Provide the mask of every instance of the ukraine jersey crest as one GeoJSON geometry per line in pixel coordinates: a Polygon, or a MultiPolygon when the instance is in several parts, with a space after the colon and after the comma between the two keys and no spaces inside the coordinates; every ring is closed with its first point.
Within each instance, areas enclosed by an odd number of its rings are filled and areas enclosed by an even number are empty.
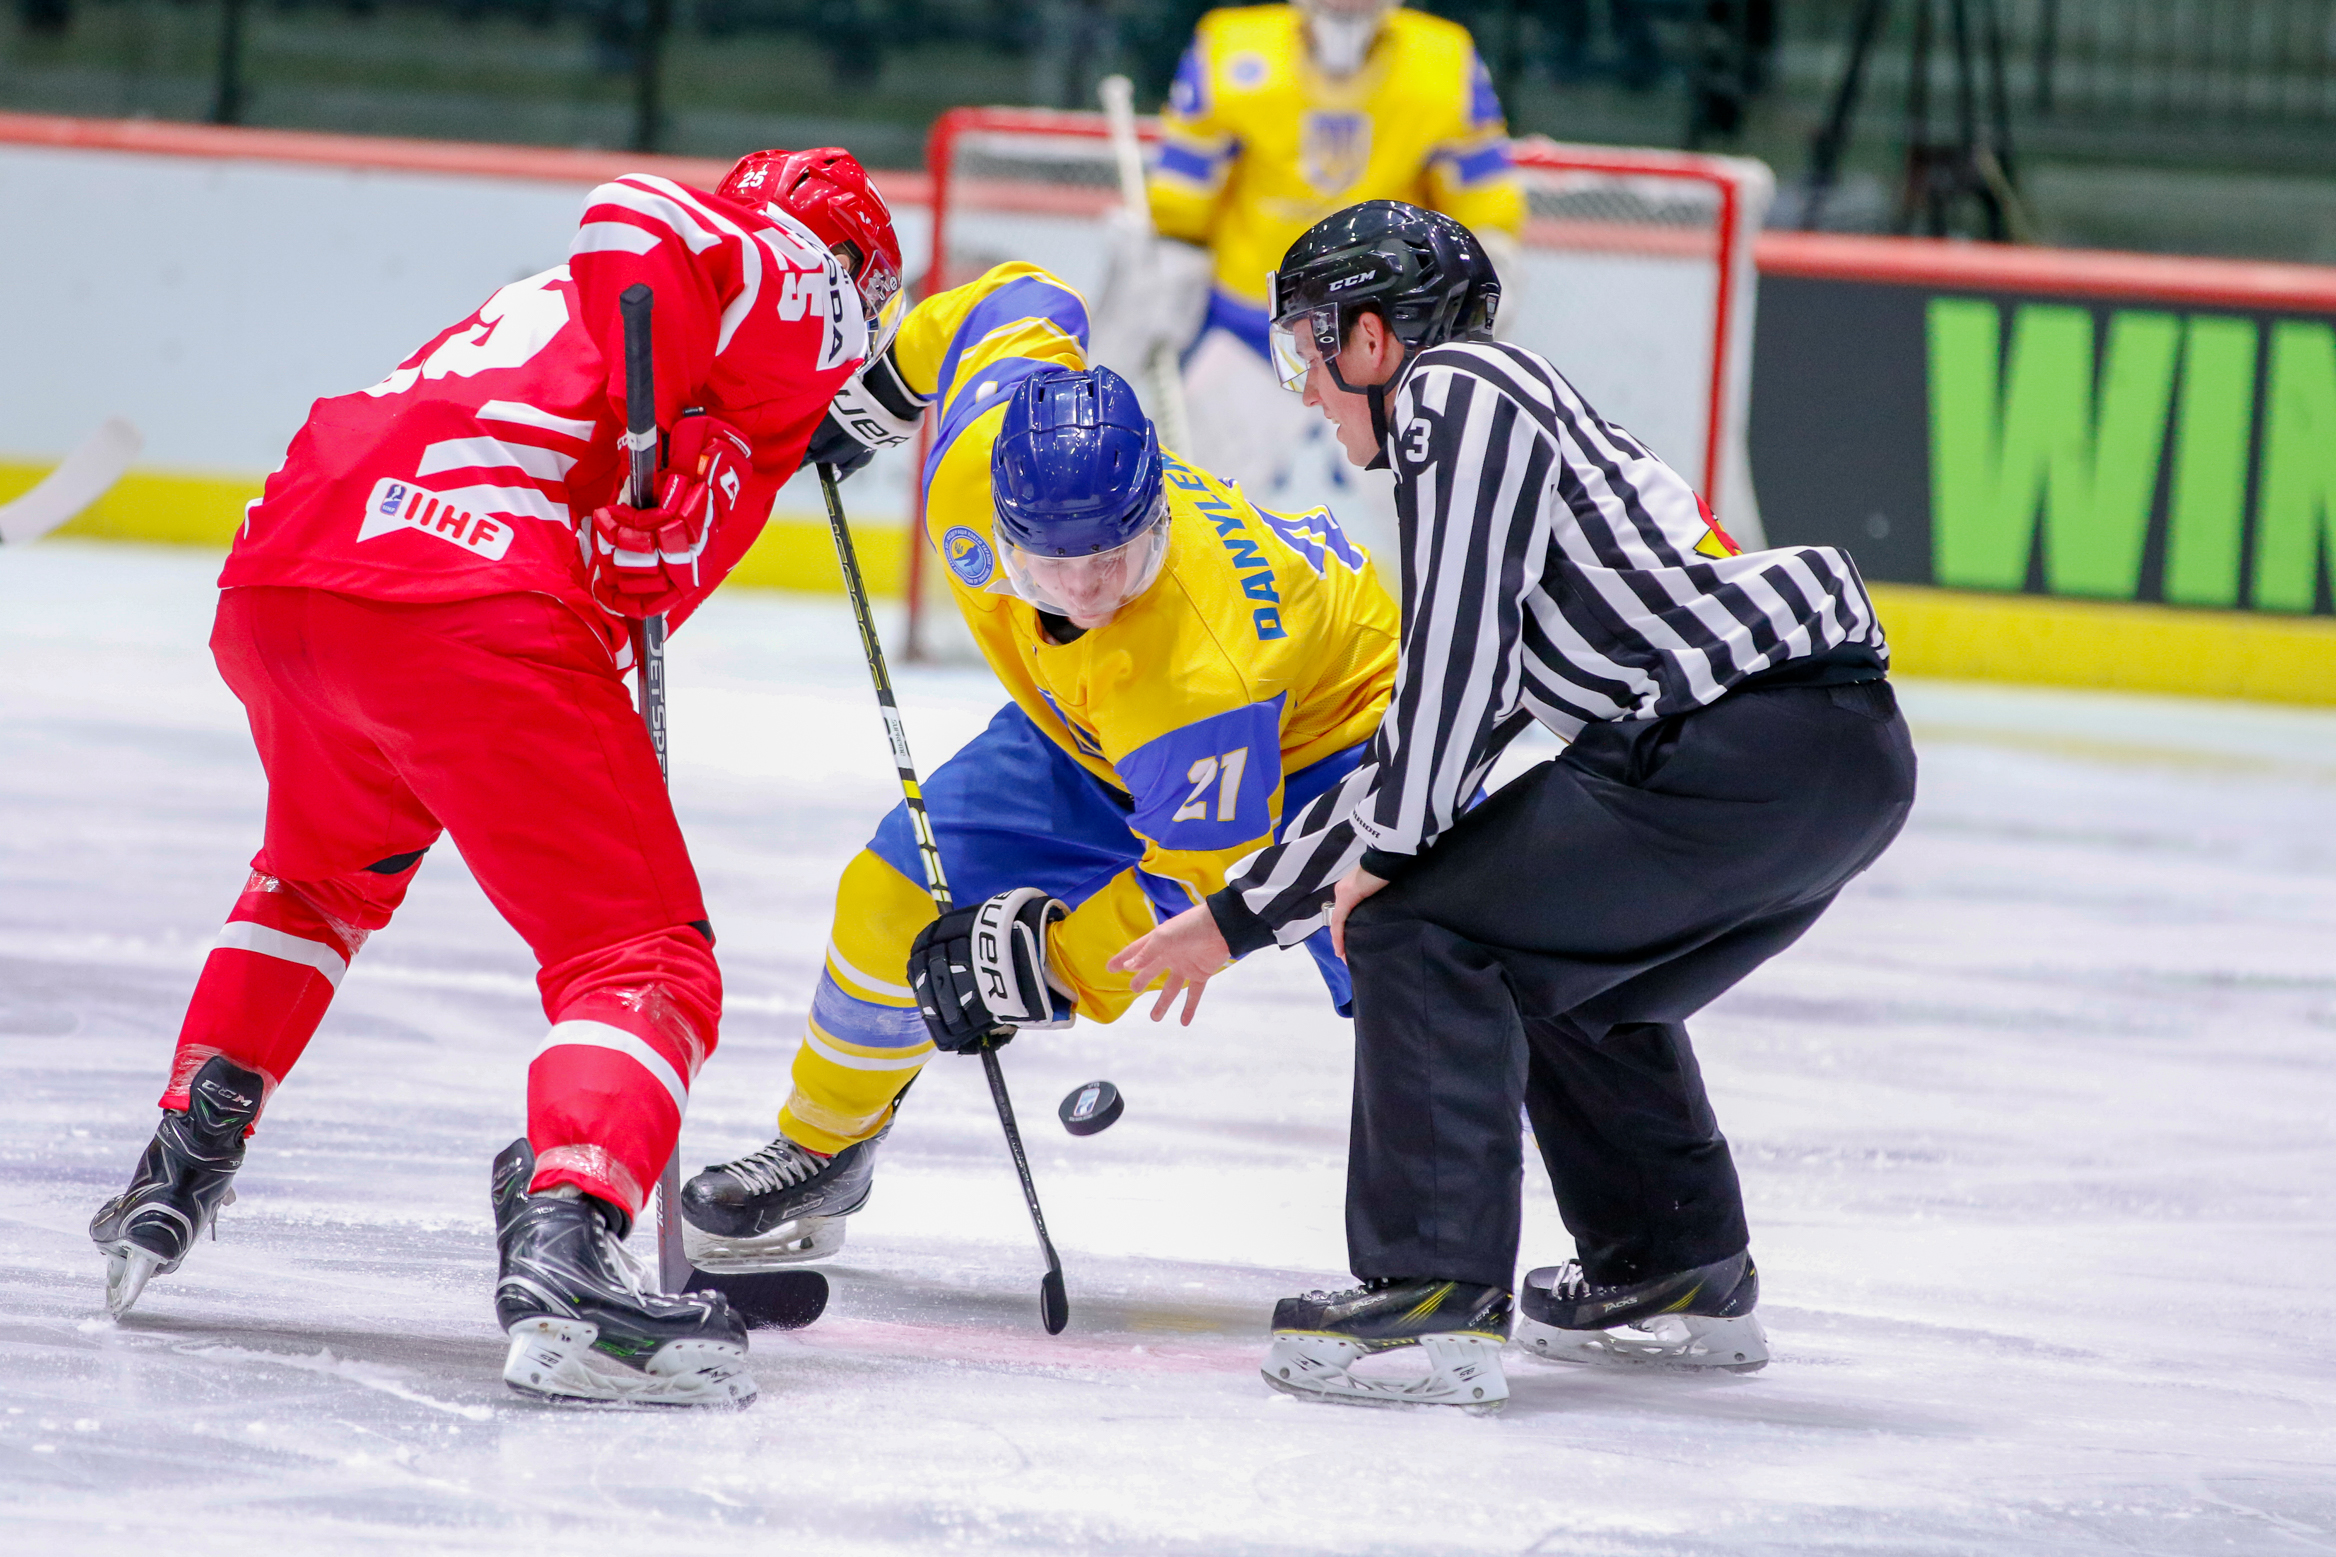
{"type": "Polygon", "coordinates": [[[1368,165],[1372,138],[1372,122],[1367,114],[1346,111],[1316,110],[1304,115],[1301,139],[1302,172],[1308,184],[1324,197],[1335,197],[1350,188],[1362,177],[1368,165]]]}
{"type": "Polygon", "coordinates": [[[1301,232],[1342,207],[1368,199],[1391,197],[1444,212],[1474,230],[1521,234],[1525,211],[1497,95],[1465,28],[1406,7],[1393,10],[1363,69],[1347,79],[1326,78],[1312,64],[1299,11],[1288,4],[1212,10],[1201,19],[1163,111],[1161,160],[1148,188],[1158,231],[1212,250],[1219,296],[1249,309],[1263,308],[1266,276],[1301,232]]]}

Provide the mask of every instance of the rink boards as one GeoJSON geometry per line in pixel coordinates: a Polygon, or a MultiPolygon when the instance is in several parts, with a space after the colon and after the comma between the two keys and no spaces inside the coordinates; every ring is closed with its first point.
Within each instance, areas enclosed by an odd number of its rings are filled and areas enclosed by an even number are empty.
{"type": "MultiPolygon", "coordinates": [[[[1772,233],[1762,239],[1750,451],[1769,539],[1845,545],[1875,588],[1901,667],[1921,674],[2336,703],[2336,637],[2326,564],[2336,499],[2336,383],[2318,384],[2323,354],[2336,376],[2336,270],[1772,233]],[[2157,474],[2137,499],[2117,482],[2134,449],[2157,474]],[[1999,319],[1997,357],[1973,356],[1978,309],[1999,319]],[[2214,372],[2235,387],[2222,405],[2205,387],[2214,372]],[[2048,425],[2030,437],[2018,424],[2036,406],[2048,425]]],[[[35,305],[12,311],[15,371],[0,389],[0,501],[23,491],[108,415],[126,415],[146,434],[145,462],[73,527],[81,534],[223,546],[314,398],[366,385],[498,285],[560,261],[586,189],[617,172],[644,167],[706,185],[720,165],[679,159],[0,114],[0,199],[43,216],[42,241],[0,248],[0,286],[35,305]]],[[[1598,336],[1598,301],[1665,286],[1658,255],[1599,270],[1591,260],[1531,278],[1524,309],[1580,346],[1570,371],[1661,451],[1665,407],[1631,402],[1628,343],[1598,336]]],[[[769,531],[738,572],[741,583],[822,591],[840,587],[815,490],[801,479],[782,492],[769,531]]],[[[865,569],[879,593],[896,593],[907,566],[908,459],[882,457],[846,490],[865,569]]],[[[925,176],[885,173],[912,272],[930,249],[925,176]]],[[[1090,221],[1039,235],[1026,212],[1015,220],[1073,257],[1094,246],[1090,221]]],[[[1683,341],[1704,323],[1675,308],[1683,341]]],[[[1643,340],[1647,360],[1679,352],[1643,340]]]]}

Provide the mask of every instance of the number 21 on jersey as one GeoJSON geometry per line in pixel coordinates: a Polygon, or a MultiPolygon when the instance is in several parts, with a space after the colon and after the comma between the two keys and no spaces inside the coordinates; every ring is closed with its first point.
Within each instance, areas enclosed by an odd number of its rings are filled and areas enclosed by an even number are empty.
{"type": "Polygon", "coordinates": [[[1237,820],[1241,780],[1250,756],[1248,748],[1242,747],[1221,754],[1200,758],[1187,769],[1186,779],[1193,786],[1187,799],[1173,814],[1172,821],[1209,821],[1210,789],[1215,787],[1215,821],[1230,822],[1237,820]]]}

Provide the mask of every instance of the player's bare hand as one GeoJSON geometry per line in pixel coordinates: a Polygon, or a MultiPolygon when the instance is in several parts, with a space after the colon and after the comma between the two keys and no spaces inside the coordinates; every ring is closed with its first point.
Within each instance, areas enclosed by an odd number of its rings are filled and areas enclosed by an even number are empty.
{"type": "Polygon", "coordinates": [[[1129,975],[1132,988],[1143,989],[1165,973],[1167,979],[1149,1016],[1156,1022],[1164,1018],[1180,993],[1185,998],[1180,1024],[1190,1025],[1207,981],[1231,961],[1230,951],[1209,910],[1203,905],[1184,911],[1123,949],[1106,963],[1109,970],[1129,975]]]}
{"type": "Polygon", "coordinates": [[[1344,932],[1348,917],[1355,906],[1374,895],[1388,885],[1387,880],[1376,876],[1358,865],[1339,881],[1334,889],[1329,927],[1334,949],[1341,958],[1345,959],[1344,932]]]}

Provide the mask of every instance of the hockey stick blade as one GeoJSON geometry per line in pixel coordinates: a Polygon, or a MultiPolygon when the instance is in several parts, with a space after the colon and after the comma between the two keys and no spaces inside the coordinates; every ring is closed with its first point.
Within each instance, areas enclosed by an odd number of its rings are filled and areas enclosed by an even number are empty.
{"type": "Polygon", "coordinates": [[[720,1292],[749,1328],[797,1329],[808,1326],[821,1316],[829,1299],[829,1285],[824,1274],[813,1270],[713,1274],[692,1265],[682,1290],[720,1292]]]}
{"type": "Polygon", "coordinates": [[[112,416],[33,488],[11,502],[0,504],[0,545],[19,546],[31,543],[75,517],[115,485],[144,446],[141,434],[127,419],[112,416]]]}

